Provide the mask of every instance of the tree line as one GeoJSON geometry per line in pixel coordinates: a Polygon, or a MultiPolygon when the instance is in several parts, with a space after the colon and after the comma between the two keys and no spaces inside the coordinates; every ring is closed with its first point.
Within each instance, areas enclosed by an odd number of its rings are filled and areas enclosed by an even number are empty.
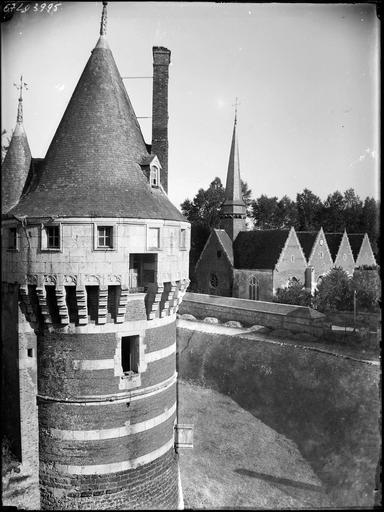
{"type": "MultiPolygon", "coordinates": [[[[325,232],[343,232],[345,228],[348,233],[368,233],[374,253],[378,258],[379,244],[379,215],[380,203],[371,197],[367,197],[363,200],[357,195],[353,188],[349,188],[343,193],[336,191],[328,195],[324,202],[310,190],[306,188],[296,195],[296,199],[292,200],[285,194],[280,200],[277,196],[269,197],[263,194],[256,199],[252,199],[252,192],[247,183],[242,180],[242,188],[243,198],[247,208],[247,223],[249,229],[288,229],[292,226],[298,231],[315,231],[323,227],[325,232]]],[[[192,200],[186,199],[181,205],[181,210],[192,225],[191,250],[190,264],[195,264],[208,237],[211,229],[219,227],[219,211],[225,197],[225,187],[217,176],[210,184],[207,189],[200,188],[192,200]]]]}

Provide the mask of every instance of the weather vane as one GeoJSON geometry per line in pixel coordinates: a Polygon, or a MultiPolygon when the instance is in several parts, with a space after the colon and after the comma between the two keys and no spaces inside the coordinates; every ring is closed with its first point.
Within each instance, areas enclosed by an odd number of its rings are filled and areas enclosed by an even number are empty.
{"type": "Polygon", "coordinates": [[[236,97],[235,102],[232,106],[236,107],[235,108],[235,123],[237,120],[237,111],[238,107],[240,104],[239,100],[238,102],[238,97],[236,97]]]}
{"type": "Polygon", "coordinates": [[[18,123],[22,123],[23,122],[23,118],[22,101],[23,101],[22,94],[23,89],[28,90],[27,83],[23,82],[23,78],[21,74],[20,80],[20,84],[19,85],[15,83],[13,84],[16,88],[16,89],[20,91],[18,109],[17,117],[17,121],[18,123]]]}
{"type": "Polygon", "coordinates": [[[100,35],[106,35],[107,19],[107,6],[108,2],[104,1],[103,2],[103,6],[101,22],[100,29],[100,35]]]}

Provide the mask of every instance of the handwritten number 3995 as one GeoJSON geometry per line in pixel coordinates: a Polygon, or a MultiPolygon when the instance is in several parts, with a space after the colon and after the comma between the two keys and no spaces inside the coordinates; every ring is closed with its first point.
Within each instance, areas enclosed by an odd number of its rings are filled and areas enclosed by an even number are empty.
{"type": "MultiPolygon", "coordinates": [[[[51,11],[57,13],[58,7],[62,5],[61,3],[35,3],[33,7],[33,12],[43,12],[44,10],[48,13],[51,11]]],[[[16,12],[25,13],[29,11],[31,4],[26,4],[24,5],[22,1],[18,6],[16,3],[6,3],[3,8],[4,13],[16,11],[16,12]]]]}

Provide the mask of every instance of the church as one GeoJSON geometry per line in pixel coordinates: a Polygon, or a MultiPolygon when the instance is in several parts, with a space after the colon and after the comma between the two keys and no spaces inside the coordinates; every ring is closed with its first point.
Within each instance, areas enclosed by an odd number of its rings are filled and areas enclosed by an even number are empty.
{"type": "Polygon", "coordinates": [[[85,509],[178,508],[181,499],[177,446],[176,312],[188,285],[190,225],[168,198],[168,80],[171,51],[161,46],[153,47],[153,108],[152,144],[145,143],[138,121],[107,40],[107,2],[103,2],[99,36],[43,159],[33,159],[23,124],[23,83],[21,79],[16,127],[2,167],[3,202],[2,207],[2,356],[3,364],[2,399],[3,427],[19,463],[20,476],[29,479],[36,488],[36,500],[27,504],[34,509],[85,509]]]}
{"type": "Polygon", "coordinates": [[[225,198],[220,211],[220,228],[212,230],[195,266],[196,292],[201,293],[255,300],[271,301],[279,288],[285,288],[292,282],[301,282],[307,290],[313,293],[321,279],[334,267],[341,267],[351,276],[355,268],[365,265],[376,266],[375,257],[367,234],[325,233],[322,228],[318,231],[306,232],[295,231],[294,226],[289,230],[246,230],[246,206],[242,198],[237,127],[237,113],[235,117],[226,181],[225,198]]]}

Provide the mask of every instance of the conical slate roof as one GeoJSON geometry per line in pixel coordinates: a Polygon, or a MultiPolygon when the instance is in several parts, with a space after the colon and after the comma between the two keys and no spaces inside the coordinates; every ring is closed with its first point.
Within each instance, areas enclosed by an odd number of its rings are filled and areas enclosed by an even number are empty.
{"type": "Polygon", "coordinates": [[[240,172],[239,152],[237,134],[237,120],[235,116],[232,140],[227,175],[225,193],[225,199],[222,208],[222,213],[230,213],[233,209],[235,213],[245,213],[245,204],[242,198],[242,194],[240,172]]]}
{"type": "Polygon", "coordinates": [[[186,220],[160,189],[151,188],[140,166],[149,155],[136,117],[105,36],[102,34],[87,63],[50,145],[34,189],[30,190],[9,214],[20,216],[42,217],[46,216],[81,217],[85,216],[106,217],[126,217],[186,220]]]}
{"type": "Polygon", "coordinates": [[[1,167],[2,197],[1,196],[2,209],[2,213],[6,213],[18,203],[24,187],[31,163],[31,153],[25,131],[23,126],[22,103],[21,97],[19,101],[17,121],[15,129],[13,133],[9,147],[1,167]]]}

